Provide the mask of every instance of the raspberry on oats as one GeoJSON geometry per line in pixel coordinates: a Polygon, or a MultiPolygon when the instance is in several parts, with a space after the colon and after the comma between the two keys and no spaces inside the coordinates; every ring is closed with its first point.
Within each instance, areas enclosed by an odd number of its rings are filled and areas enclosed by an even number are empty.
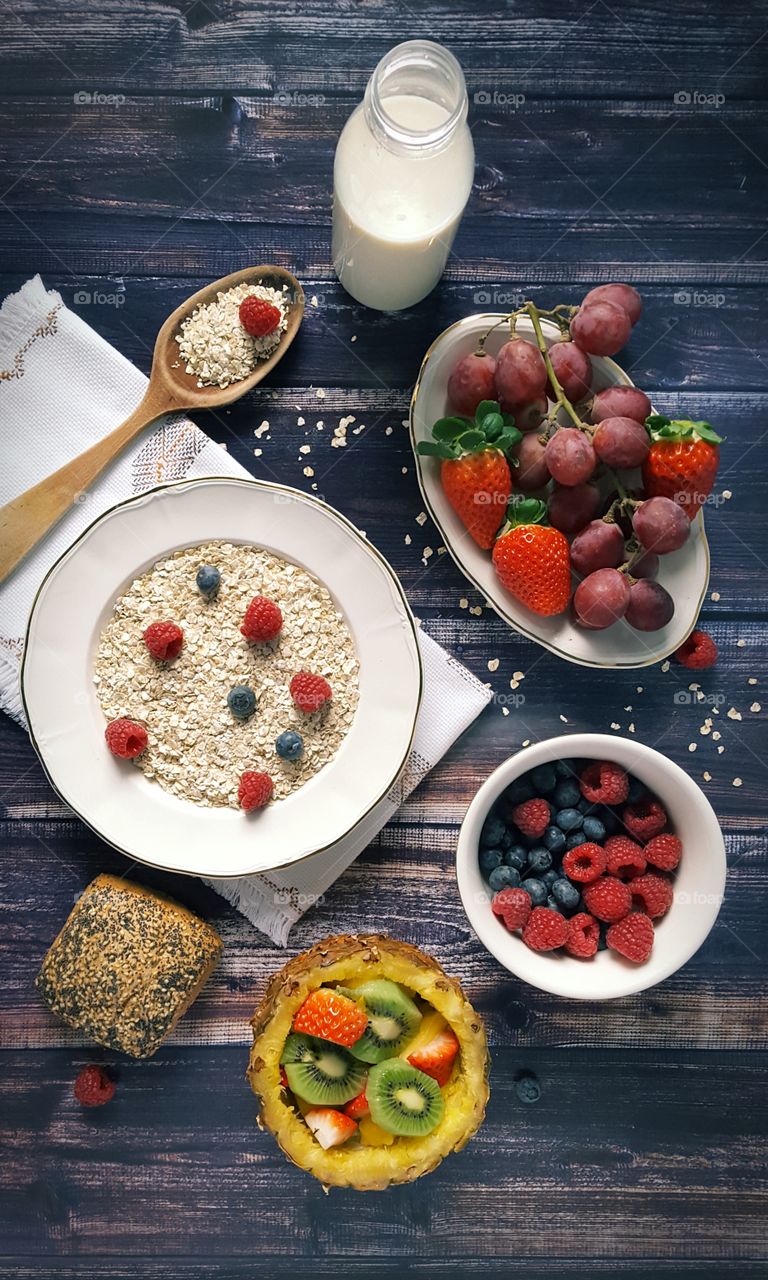
{"type": "Polygon", "coordinates": [[[524,836],[539,837],[543,835],[550,821],[551,808],[548,802],[542,798],[534,798],[523,802],[512,809],[512,820],[524,836]]]}
{"type": "Polygon", "coordinates": [[[600,879],[584,887],[583,894],[584,902],[587,909],[596,918],[605,922],[613,922],[618,921],[628,914],[632,905],[631,891],[627,884],[611,876],[604,876],[600,879]]]}
{"type": "Polygon", "coordinates": [[[649,958],[653,946],[654,936],[654,928],[651,920],[644,914],[636,912],[611,925],[607,932],[606,939],[608,947],[636,963],[643,963],[649,958]]]}
{"type": "Polygon", "coordinates": [[[150,654],[156,661],[171,661],[178,657],[184,642],[184,633],[181,627],[171,621],[158,621],[149,625],[143,632],[143,639],[150,654]]]}
{"type": "Polygon", "coordinates": [[[308,714],[316,712],[332,698],[332,690],[330,684],[321,676],[303,671],[297,673],[291,680],[289,688],[291,697],[298,709],[308,714]]]}
{"type": "Polygon", "coordinates": [[[623,803],[627,798],[629,790],[629,780],[626,771],[620,766],[612,762],[596,761],[589,765],[580,775],[579,784],[582,795],[591,803],[601,803],[611,805],[623,803]]]}
{"type": "Polygon", "coordinates": [[[673,890],[671,882],[665,876],[649,872],[632,880],[629,887],[632,895],[633,905],[637,907],[651,918],[655,919],[664,916],[672,905],[673,897],[673,890]]]}
{"type": "Polygon", "coordinates": [[[141,725],[124,717],[108,723],[105,732],[105,739],[110,752],[120,758],[133,759],[141,755],[146,748],[148,740],[147,730],[141,725]]]}
{"type": "Polygon", "coordinates": [[[238,788],[238,800],[241,808],[248,812],[265,807],[272,797],[274,786],[272,779],[267,773],[253,771],[246,771],[241,776],[238,788]]]}
{"type": "Polygon", "coordinates": [[[535,907],[523,929],[522,939],[530,949],[539,952],[545,952],[557,949],[565,944],[569,933],[569,923],[560,913],[545,907],[535,907]]]}
{"type": "Polygon", "coordinates": [[[258,595],[253,598],[247,608],[240,630],[249,642],[256,643],[266,643],[275,639],[282,629],[283,623],[283,615],[278,605],[264,596],[258,595]]]}
{"type": "Polygon", "coordinates": [[[565,950],[571,955],[578,958],[589,958],[596,954],[600,936],[600,929],[596,920],[586,912],[579,912],[569,920],[569,931],[565,946],[565,950]]]}
{"type": "Polygon", "coordinates": [[[585,842],[567,851],[562,860],[562,870],[573,882],[585,884],[595,881],[606,871],[606,855],[604,849],[594,842],[585,842]]]}
{"type": "Polygon", "coordinates": [[[641,846],[624,834],[609,837],[604,846],[607,857],[606,868],[609,874],[624,880],[628,880],[643,873],[646,868],[646,856],[641,846]]]}
{"type": "Polygon", "coordinates": [[[678,837],[669,833],[654,836],[645,847],[644,852],[647,862],[659,869],[669,871],[673,870],[678,866],[682,853],[682,843],[678,837]]]}
{"type": "Polygon", "coordinates": [[[645,842],[662,832],[667,823],[667,814],[658,801],[649,797],[624,806],[621,816],[623,824],[632,835],[645,842]]]}
{"type": "Polygon", "coordinates": [[[496,893],[491,904],[493,913],[501,918],[508,930],[513,931],[524,927],[530,917],[532,906],[530,895],[521,888],[507,887],[496,893]]]}

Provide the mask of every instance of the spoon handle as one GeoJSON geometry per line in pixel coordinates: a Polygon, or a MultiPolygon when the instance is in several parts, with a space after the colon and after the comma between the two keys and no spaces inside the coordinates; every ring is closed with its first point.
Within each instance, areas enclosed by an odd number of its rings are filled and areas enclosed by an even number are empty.
{"type": "Polygon", "coordinates": [[[49,476],[0,509],[0,583],[4,582],[27,554],[80,498],[107,466],[140,431],[157,417],[174,407],[162,398],[162,393],[150,384],[142,401],[134,412],[112,432],[49,476]]]}

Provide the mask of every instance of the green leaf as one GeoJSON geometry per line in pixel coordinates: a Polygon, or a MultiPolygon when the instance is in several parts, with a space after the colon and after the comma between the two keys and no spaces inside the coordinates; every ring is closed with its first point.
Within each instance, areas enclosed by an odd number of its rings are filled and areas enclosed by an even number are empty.
{"type": "Polygon", "coordinates": [[[713,445],[722,443],[724,438],[719,435],[709,422],[702,420],[691,422],[692,428],[700,438],[713,445]]]}
{"type": "Polygon", "coordinates": [[[515,419],[514,415],[507,413],[502,414],[503,421],[505,426],[514,427],[515,425],[515,419]]]}
{"type": "Polygon", "coordinates": [[[459,437],[458,442],[461,448],[467,451],[473,451],[478,449],[485,444],[485,437],[484,432],[477,429],[466,431],[459,437]]]}
{"type": "Polygon", "coordinates": [[[467,429],[468,421],[459,417],[449,416],[437,420],[432,427],[432,434],[436,440],[452,440],[458,437],[461,433],[467,429]]]}
{"type": "Polygon", "coordinates": [[[457,450],[454,446],[446,442],[426,441],[421,441],[417,446],[417,451],[420,455],[437,457],[443,459],[451,459],[457,457],[457,450]]]}
{"type": "Polygon", "coordinates": [[[545,503],[538,499],[532,498],[525,498],[515,495],[511,500],[508,507],[507,518],[513,526],[542,523],[546,517],[547,511],[545,503]]]}
{"type": "Polygon", "coordinates": [[[480,402],[476,410],[475,419],[478,425],[482,424],[484,419],[491,414],[499,414],[499,405],[497,401],[486,400],[480,402]]]}
{"type": "Polygon", "coordinates": [[[481,424],[481,428],[486,435],[497,434],[503,429],[504,425],[503,417],[499,412],[487,414],[483,419],[481,424]]]}
{"type": "Polygon", "coordinates": [[[503,434],[496,439],[495,444],[502,452],[506,452],[519,442],[522,438],[522,433],[515,428],[507,428],[503,432],[503,434]]]}
{"type": "Polygon", "coordinates": [[[658,414],[651,414],[646,419],[646,426],[652,431],[658,430],[670,424],[671,420],[664,415],[658,414]]]}

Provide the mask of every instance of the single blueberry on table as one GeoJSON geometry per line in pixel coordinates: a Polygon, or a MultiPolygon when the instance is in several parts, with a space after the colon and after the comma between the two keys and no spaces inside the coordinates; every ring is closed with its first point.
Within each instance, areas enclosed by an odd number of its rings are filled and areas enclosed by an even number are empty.
{"type": "Polygon", "coordinates": [[[598,818],[591,815],[584,816],[582,830],[588,841],[600,843],[605,839],[606,833],[606,829],[604,823],[598,818]]]}
{"type": "Polygon", "coordinates": [[[542,840],[543,844],[551,853],[556,854],[564,850],[566,845],[566,840],[565,833],[558,826],[550,825],[545,831],[542,840]]]}
{"type": "Polygon", "coordinates": [[[228,707],[235,718],[242,720],[249,718],[256,709],[256,695],[249,686],[239,685],[230,689],[227,698],[228,707]]]}
{"type": "Polygon", "coordinates": [[[546,795],[554,789],[557,780],[554,766],[550,764],[542,764],[531,771],[531,781],[535,791],[540,795],[546,795]]]}
{"type": "Polygon", "coordinates": [[[540,1099],[542,1091],[541,1086],[534,1074],[526,1073],[519,1078],[515,1083],[515,1091],[520,1101],[526,1104],[531,1104],[535,1103],[540,1099]]]}
{"type": "Polygon", "coordinates": [[[550,868],[552,864],[552,856],[549,850],[543,846],[536,846],[528,851],[528,866],[531,871],[536,872],[543,872],[550,868]]]}
{"type": "Polygon", "coordinates": [[[482,828],[480,838],[480,844],[482,848],[497,848],[500,844],[505,835],[506,829],[504,822],[496,814],[491,814],[485,821],[482,828]]]}
{"type": "Polygon", "coordinates": [[[575,831],[568,835],[566,843],[569,850],[587,842],[587,838],[582,831],[575,831]]]}
{"type": "Polygon", "coordinates": [[[528,878],[522,881],[522,888],[530,895],[533,906],[543,906],[547,899],[548,893],[545,885],[539,878],[528,878]]]}
{"type": "Polygon", "coordinates": [[[489,848],[480,850],[479,857],[479,865],[482,872],[487,876],[495,869],[501,865],[503,860],[503,854],[501,850],[489,848]]]}
{"type": "Polygon", "coordinates": [[[201,595],[208,599],[213,599],[218,593],[220,586],[220,572],[215,566],[209,565],[201,565],[198,569],[196,575],[196,586],[201,595]]]}
{"type": "Polygon", "coordinates": [[[505,863],[521,872],[527,861],[527,850],[522,846],[518,844],[513,844],[504,851],[504,859],[505,863]]]}
{"type": "Polygon", "coordinates": [[[582,826],[583,819],[583,815],[577,808],[570,807],[557,811],[555,819],[557,825],[563,832],[568,833],[574,831],[582,826]]]}
{"type": "Polygon", "coordinates": [[[581,797],[581,793],[577,780],[573,778],[566,778],[558,783],[554,793],[553,801],[557,809],[571,807],[577,805],[581,797]]]}
{"type": "Polygon", "coordinates": [[[488,878],[488,882],[491,889],[495,892],[508,887],[520,887],[520,876],[518,871],[510,866],[502,865],[492,869],[488,878]]]}
{"type": "Polygon", "coordinates": [[[580,898],[579,890],[566,878],[561,878],[556,880],[552,887],[552,894],[559,906],[568,909],[575,909],[579,902],[580,898]]]}
{"type": "Polygon", "coordinates": [[[275,747],[277,754],[283,759],[291,761],[299,758],[303,752],[304,746],[303,739],[299,733],[291,730],[287,730],[280,734],[276,740],[275,747]]]}

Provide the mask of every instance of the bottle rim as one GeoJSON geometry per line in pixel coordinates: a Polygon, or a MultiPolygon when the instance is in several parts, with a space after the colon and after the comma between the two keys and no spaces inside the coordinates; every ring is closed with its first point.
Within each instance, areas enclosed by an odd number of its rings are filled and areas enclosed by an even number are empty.
{"type": "Polygon", "coordinates": [[[467,117],[468,103],[465,79],[460,63],[448,49],[436,42],[425,40],[410,40],[395,46],[379,61],[368,82],[365,95],[366,114],[372,127],[386,143],[413,150],[433,149],[445,144],[467,117]],[[386,83],[405,69],[423,69],[426,80],[431,77],[437,86],[442,84],[443,94],[430,99],[442,103],[448,110],[448,115],[440,124],[428,129],[411,129],[397,122],[386,110],[386,83]]]}

